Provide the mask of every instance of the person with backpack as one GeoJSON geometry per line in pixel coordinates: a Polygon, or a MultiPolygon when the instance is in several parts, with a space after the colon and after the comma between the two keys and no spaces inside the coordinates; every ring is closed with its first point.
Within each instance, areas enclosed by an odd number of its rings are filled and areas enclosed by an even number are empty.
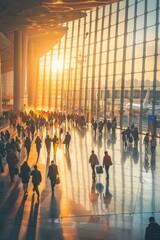
{"type": "Polygon", "coordinates": [[[41,173],[38,169],[37,165],[35,165],[34,168],[35,169],[31,171],[32,180],[33,188],[33,193],[35,190],[39,199],[40,195],[38,187],[42,180],[42,177],[41,173]]]}

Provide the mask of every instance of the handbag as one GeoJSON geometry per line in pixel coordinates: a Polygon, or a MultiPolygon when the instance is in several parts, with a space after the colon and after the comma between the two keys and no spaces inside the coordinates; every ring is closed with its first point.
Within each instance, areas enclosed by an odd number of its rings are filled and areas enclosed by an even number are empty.
{"type": "Polygon", "coordinates": [[[60,184],[60,178],[58,176],[56,179],[56,184],[60,184]]]}
{"type": "Polygon", "coordinates": [[[96,173],[98,174],[102,174],[103,172],[103,167],[101,165],[97,165],[99,166],[96,166],[96,173]]]}

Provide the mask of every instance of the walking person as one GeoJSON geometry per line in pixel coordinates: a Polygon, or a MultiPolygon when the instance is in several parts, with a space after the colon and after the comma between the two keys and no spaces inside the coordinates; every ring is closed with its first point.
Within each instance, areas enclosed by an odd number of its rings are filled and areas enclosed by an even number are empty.
{"type": "Polygon", "coordinates": [[[11,181],[12,182],[13,182],[15,173],[15,169],[16,165],[19,161],[16,155],[13,151],[14,150],[10,149],[9,150],[7,154],[6,161],[8,163],[9,173],[11,181]]]}
{"type": "Polygon", "coordinates": [[[89,160],[90,165],[91,164],[92,171],[92,175],[94,178],[96,174],[95,173],[95,166],[99,164],[99,162],[97,156],[94,152],[94,150],[92,150],[89,160]]]}
{"type": "Polygon", "coordinates": [[[42,180],[42,176],[40,171],[38,169],[36,164],[34,167],[34,170],[31,171],[32,180],[33,188],[33,193],[35,190],[39,199],[40,195],[38,187],[42,180]]]}
{"type": "Polygon", "coordinates": [[[24,195],[27,195],[28,193],[28,185],[30,177],[30,174],[31,170],[27,162],[28,161],[23,161],[25,162],[21,165],[20,170],[19,176],[22,180],[23,187],[24,193],[24,195]]]}
{"type": "Polygon", "coordinates": [[[39,136],[37,136],[35,141],[37,154],[37,161],[38,161],[40,153],[40,150],[42,146],[41,142],[42,144],[42,142],[39,136]]]}
{"type": "Polygon", "coordinates": [[[64,142],[63,143],[65,144],[66,148],[66,150],[69,150],[70,140],[71,142],[71,136],[67,130],[67,132],[65,136],[64,142]]]}
{"type": "Polygon", "coordinates": [[[109,168],[112,164],[111,157],[109,156],[107,151],[105,151],[104,154],[105,154],[103,158],[103,169],[105,167],[107,177],[105,178],[109,179],[109,168]]]}
{"type": "Polygon", "coordinates": [[[146,133],[144,137],[144,140],[143,140],[145,147],[145,153],[148,153],[149,139],[149,133],[146,133]]]}
{"type": "Polygon", "coordinates": [[[94,131],[95,136],[96,138],[96,134],[97,128],[98,126],[97,121],[95,121],[92,126],[94,131]]]}
{"type": "Polygon", "coordinates": [[[21,129],[21,125],[18,123],[16,127],[17,128],[18,138],[20,138],[21,129]]]}
{"type": "Polygon", "coordinates": [[[51,144],[52,140],[49,136],[48,134],[45,139],[45,143],[47,151],[47,154],[50,155],[51,144]]]}
{"type": "Polygon", "coordinates": [[[34,134],[36,129],[34,123],[35,122],[33,122],[30,127],[31,137],[33,142],[34,136],[34,134]]]}
{"type": "Polygon", "coordinates": [[[49,166],[48,173],[47,177],[50,179],[51,184],[51,188],[53,195],[54,193],[54,189],[56,182],[56,181],[58,174],[58,168],[56,164],[55,164],[53,160],[51,161],[51,165],[49,166]]]}
{"type": "Polygon", "coordinates": [[[31,146],[31,141],[29,137],[26,137],[25,141],[24,142],[24,147],[26,148],[27,154],[27,160],[28,160],[30,152],[31,146]]]}
{"type": "Polygon", "coordinates": [[[149,220],[149,224],[147,228],[146,227],[145,236],[145,240],[160,240],[160,225],[156,223],[155,219],[154,217],[150,217],[149,220]]]}

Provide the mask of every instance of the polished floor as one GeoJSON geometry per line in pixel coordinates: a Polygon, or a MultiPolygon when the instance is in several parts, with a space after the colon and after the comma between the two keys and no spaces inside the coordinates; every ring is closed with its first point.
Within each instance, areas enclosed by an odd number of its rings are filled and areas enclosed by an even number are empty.
{"type": "MultiPolygon", "coordinates": [[[[11,183],[8,174],[8,167],[6,164],[4,173],[0,175],[0,240],[83,240],[100,240],[104,239],[111,240],[140,240],[144,239],[145,229],[148,224],[148,218],[153,215],[160,224],[160,221],[160,150],[159,138],[158,141],[155,157],[151,157],[150,148],[147,157],[144,153],[143,136],[141,136],[138,145],[138,149],[134,148],[129,148],[124,151],[121,141],[121,134],[118,128],[115,135],[108,140],[107,132],[104,131],[102,137],[98,136],[95,137],[90,126],[82,131],[70,124],[68,127],[72,137],[69,152],[66,152],[63,143],[59,144],[56,156],[56,162],[58,166],[61,182],[55,189],[55,196],[52,195],[50,188],[50,183],[46,176],[47,174],[48,165],[53,158],[53,148],[49,158],[47,156],[44,141],[46,135],[45,130],[39,134],[43,140],[43,145],[38,162],[38,167],[42,173],[43,179],[40,188],[41,195],[39,202],[36,195],[32,190],[32,185],[30,182],[28,198],[24,198],[21,180],[16,176],[13,183],[11,183]],[[97,176],[93,180],[91,168],[89,164],[89,157],[93,149],[96,153],[101,164],[106,149],[114,162],[109,171],[110,175],[109,180],[106,180],[106,173],[97,176]]],[[[33,140],[30,157],[28,161],[31,168],[36,163],[37,157],[35,145],[33,140]]],[[[23,146],[20,157],[21,164],[26,158],[26,153],[23,146]]],[[[15,134],[13,130],[11,134],[15,134]]]]}

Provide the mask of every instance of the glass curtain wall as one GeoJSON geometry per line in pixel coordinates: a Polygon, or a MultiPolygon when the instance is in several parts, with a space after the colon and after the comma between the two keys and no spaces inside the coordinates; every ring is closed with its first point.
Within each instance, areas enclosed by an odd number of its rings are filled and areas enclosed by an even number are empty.
{"type": "Polygon", "coordinates": [[[146,131],[148,115],[155,115],[160,116],[160,31],[160,0],[127,0],[98,8],[88,12],[86,17],[67,23],[68,31],[61,41],[53,49],[53,50],[40,59],[39,68],[37,102],[37,109],[42,109],[52,111],[62,111],[68,114],[74,113],[83,114],[91,119],[93,117],[98,121],[106,117],[110,119],[117,118],[118,125],[123,128],[134,123],[138,126],[140,131],[146,131]]]}

